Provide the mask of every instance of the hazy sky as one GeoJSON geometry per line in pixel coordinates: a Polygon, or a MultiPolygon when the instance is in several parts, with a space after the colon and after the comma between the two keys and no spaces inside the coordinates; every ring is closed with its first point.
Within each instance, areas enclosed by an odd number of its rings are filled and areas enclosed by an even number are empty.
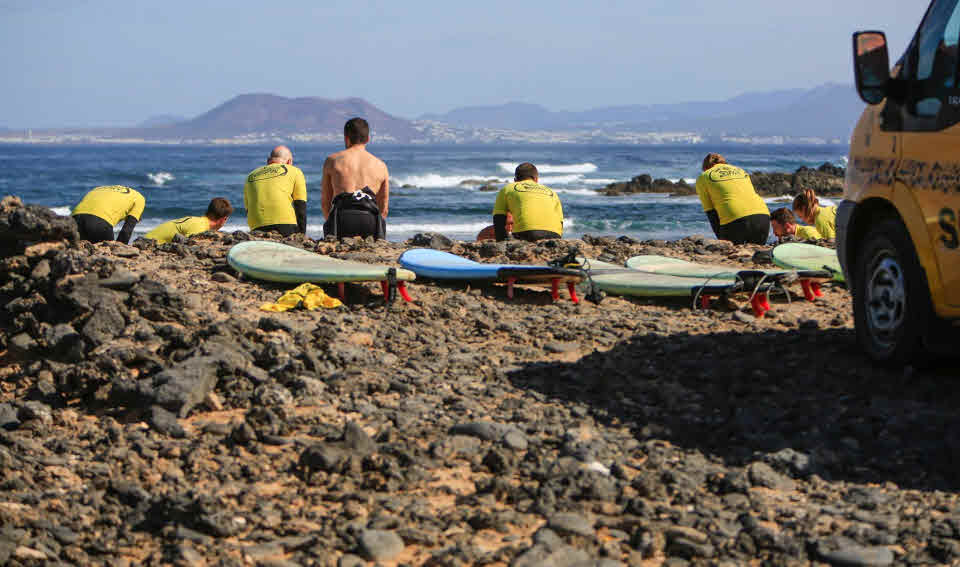
{"type": "Polygon", "coordinates": [[[272,93],[285,96],[362,97],[390,113],[409,118],[462,106],[518,101],[539,103],[553,110],[577,110],[610,105],[722,99],[750,91],[813,86],[827,82],[852,82],[851,33],[858,29],[886,30],[894,59],[903,52],[929,1],[925,0],[627,0],[623,1],[489,0],[458,2],[308,0],[270,3],[241,0],[0,0],[0,69],[5,87],[0,90],[0,127],[29,127],[130,125],[160,113],[194,117],[240,93],[272,93]]]}

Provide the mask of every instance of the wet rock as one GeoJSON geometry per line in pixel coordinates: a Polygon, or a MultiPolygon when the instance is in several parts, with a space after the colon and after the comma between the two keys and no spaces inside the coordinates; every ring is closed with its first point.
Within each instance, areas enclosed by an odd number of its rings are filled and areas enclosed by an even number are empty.
{"type": "Polygon", "coordinates": [[[374,561],[387,561],[392,559],[401,553],[404,548],[403,540],[395,533],[391,531],[369,529],[361,532],[359,539],[359,551],[367,558],[374,561]]]}

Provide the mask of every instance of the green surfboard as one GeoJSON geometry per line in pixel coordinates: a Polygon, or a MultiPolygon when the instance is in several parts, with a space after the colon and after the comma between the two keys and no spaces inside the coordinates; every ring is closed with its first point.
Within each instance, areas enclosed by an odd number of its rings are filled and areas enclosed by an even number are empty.
{"type": "Polygon", "coordinates": [[[648,273],[596,260],[580,260],[593,281],[602,290],[611,294],[645,297],[692,297],[702,288],[702,293],[713,295],[736,291],[743,286],[732,279],[719,279],[707,282],[708,278],[685,277],[663,274],[648,273]]]}
{"type": "Polygon", "coordinates": [[[234,245],[229,251],[227,257],[228,264],[238,271],[251,278],[267,281],[289,283],[332,283],[374,281],[384,281],[388,279],[388,271],[394,268],[396,281],[411,281],[415,279],[415,274],[409,270],[382,265],[341,260],[284,244],[267,241],[249,241],[234,245]]]}
{"type": "Polygon", "coordinates": [[[717,264],[696,263],[681,259],[657,255],[642,255],[629,258],[626,263],[627,267],[646,273],[670,275],[682,277],[703,278],[723,280],[730,280],[739,278],[751,281],[755,280],[758,274],[772,278],[780,278],[794,273],[801,278],[814,279],[828,279],[832,277],[831,272],[821,269],[816,270],[774,269],[748,269],[740,267],[717,264]]]}
{"type": "Polygon", "coordinates": [[[832,249],[804,243],[784,243],[775,247],[772,252],[773,262],[778,266],[785,268],[799,270],[827,270],[832,276],[834,280],[842,282],[844,278],[836,251],[832,249]]]}

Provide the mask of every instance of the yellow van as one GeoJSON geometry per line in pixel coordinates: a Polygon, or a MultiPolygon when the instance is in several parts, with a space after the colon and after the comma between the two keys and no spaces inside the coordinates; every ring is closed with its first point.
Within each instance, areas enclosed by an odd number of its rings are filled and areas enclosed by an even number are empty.
{"type": "Polygon", "coordinates": [[[852,135],[844,198],[837,215],[837,244],[839,259],[852,294],[858,343],[876,361],[906,363],[923,359],[926,351],[960,352],[960,230],[960,87],[958,80],[958,45],[960,41],[960,0],[933,0],[907,51],[890,71],[886,39],[882,32],[870,31],[853,34],[856,88],[867,105],[852,135]]]}

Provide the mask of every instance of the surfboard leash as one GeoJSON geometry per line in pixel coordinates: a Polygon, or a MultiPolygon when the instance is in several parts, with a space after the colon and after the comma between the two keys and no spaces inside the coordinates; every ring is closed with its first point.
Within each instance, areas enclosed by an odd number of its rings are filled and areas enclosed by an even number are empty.
{"type": "Polygon", "coordinates": [[[578,259],[581,253],[578,246],[565,255],[547,262],[547,265],[556,268],[561,268],[577,270],[582,274],[587,283],[587,292],[584,296],[585,299],[593,303],[598,304],[604,299],[605,293],[596,285],[591,276],[591,271],[588,258],[584,257],[582,264],[578,259]]]}

